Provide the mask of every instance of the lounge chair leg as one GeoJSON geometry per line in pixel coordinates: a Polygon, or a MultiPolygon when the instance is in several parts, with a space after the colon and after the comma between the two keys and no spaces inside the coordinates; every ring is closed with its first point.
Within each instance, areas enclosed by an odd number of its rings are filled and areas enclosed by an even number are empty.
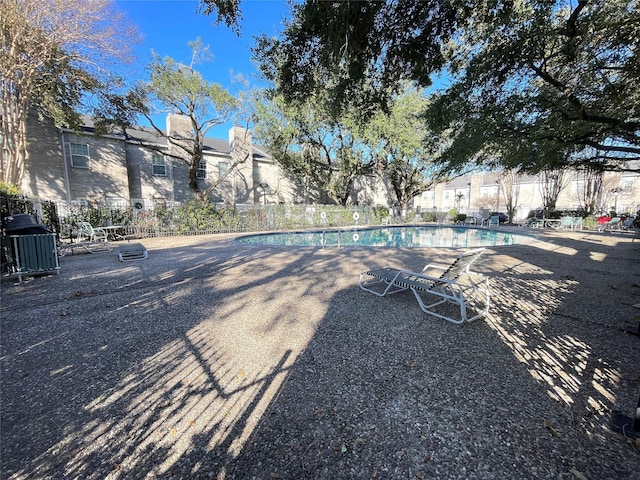
{"type": "Polygon", "coordinates": [[[639,439],[640,437],[640,396],[639,398],[634,417],[633,418],[626,416],[619,412],[614,412],[612,419],[611,428],[615,431],[623,435],[628,438],[639,439]]]}
{"type": "MultiPolygon", "coordinates": [[[[635,328],[631,327],[630,326],[623,329],[623,331],[624,331],[631,334],[640,336],[640,315],[637,315],[635,318],[637,325],[635,328]]],[[[638,303],[633,306],[640,309],[640,303],[638,303]]]]}
{"type": "Polygon", "coordinates": [[[639,320],[637,327],[633,328],[634,327],[628,327],[623,329],[625,332],[630,334],[640,336],[640,322],[639,320]]]}

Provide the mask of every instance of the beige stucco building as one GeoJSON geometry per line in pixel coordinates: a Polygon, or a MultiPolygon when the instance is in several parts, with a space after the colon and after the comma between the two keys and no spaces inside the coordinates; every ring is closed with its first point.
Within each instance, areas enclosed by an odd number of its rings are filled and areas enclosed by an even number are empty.
{"type": "MultiPolygon", "coordinates": [[[[29,149],[30,155],[26,174],[21,185],[22,193],[47,200],[149,208],[159,205],[185,202],[193,198],[188,182],[188,167],[165,137],[148,128],[129,129],[125,134],[96,134],[89,118],[85,118],[85,124],[80,132],[55,128],[52,124],[31,118],[28,125],[29,149]]],[[[232,127],[228,140],[206,138],[203,160],[197,173],[199,185],[204,188],[215,182],[232,168],[224,180],[211,193],[212,201],[229,204],[263,202],[288,202],[293,188],[279,167],[263,148],[252,144],[251,133],[242,127],[232,127]]],[[[181,117],[170,115],[167,119],[167,131],[174,135],[185,135],[190,125],[181,117]]]]}
{"type": "MultiPolygon", "coordinates": [[[[489,172],[458,177],[449,182],[438,184],[432,189],[425,192],[414,200],[414,206],[424,210],[448,211],[455,208],[459,213],[478,214],[484,211],[497,211],[506,212],[506,198],[510,195],[516,210],[514,220],[526,218],[529,211],[544,208],[543,189],[544,179],[539,176],[525,175],[515,175],[507,181],[499,173],[489,172]]],[[[640,174],[633,172],[606,172],[603,177],[601,190],[598,196],[598,205],[601,212],[636,213],[640,208],[640,174]]],[[[556,205],[556,210],[578,211],[583,208],[582,200],[584,185],[583,173],[570,171],[564,175],[556,205]]]]}

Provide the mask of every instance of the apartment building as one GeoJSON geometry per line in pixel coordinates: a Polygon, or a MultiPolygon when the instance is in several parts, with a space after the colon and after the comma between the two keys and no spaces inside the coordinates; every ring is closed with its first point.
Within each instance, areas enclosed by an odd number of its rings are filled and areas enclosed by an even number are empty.
{"type": "MultiPolygon", "coordinates": [[[[506,211],[507,198],[511,198],[511,203],[517,209],[513,219],[525,219],[529,211],[544,208],[543,192],[549,180],[537,175],[521,175],[505,176],[495,172],[485,172],[458,177],[448,182],[439,184],[415,199],[414,206],[426,211],[432,210],[447,211],[454,209],[461,213],[476,214],[485,211],[506,211]]],[[[640,173],[630,172],[606,172],[603,176],[601,188],[597,196],[598,209],[603,212],[636,213],[640,208],[640,173]]],[[[582,172],[570,171],[564,175],[560,185],[556,206],[557,210],[578,211],[584,207],[584,198],[585,180],[582,172]]]]}
{"type": "MultiPolygon", "coordinates": [[[[97,134],[90,118],[85,116],[82,130],[59,129],[49,122],[30,118],[27,130],[29,140],[30,158],[21,188],[25,195],[55,201],[100,204],[110,206],[149,208],[160,205],[185,202],[193,198],[188,182],[188,164],[177,155],[176,147],[171,145],[164,136],[149,128],[128,129],[125,133],[97,134]]],[[[234,165],[233,169],[213,191],[211,197],[212,201],[229,204],[260,202],[283,203],[292,200],[293,187],[271,156],[260,145],[253,145],[251,133],[242,127],[232,127],[227,140],[206,138],[203,158],[196,175],[200,188],[206,188],[219,180],[234,165]]],[[[176,136],[188,135],[190,124],[184,117],[168,115],[166,131],[176,136]]]]}
{"type": "MultiPolygon", "coordinates": [[[[79,131],[55,128],[52,123],[31,118],[28,125],[30,159],[21,187],[24,194],[47,200],[125,207],[130,206],[141,209],[190,201],[194,197],[188,185],[188,167],[165,137],[149,128],[132,128],[123,133],[97,135],[90,118],[85,116],[83,128],[79,131]]],[[[203,158],[196,176],[201,188],[207,188],[228,173],[211,194],[211,201],[230,205],[258,203],[266,204],[303,203],[310,198],[300,191],[264,148],[253,144],[251,132],[241,127],[232,127],[227,140],[206,138],[203,158]]],[[[422,211],[447,211],[454,209],[461,213],[473,214],[485,211],[506,211],[507,197],[516,208],[515,219],[525,218],[529,211],[543,207],[543,189],[545,182],[540,176],[521,175],[506,177],[496,172],[483,172],[456,178],[448,182],[439,184],[414,199],[412,207],[422,211]]],[[[637,212],[640,208],[640,172],[609,172],[604,175],[597,205],[602,211],[637,212]]],[[[395,203],[388,182],[379,175],[362,176],[355,182],[351,203],[391,207],[395,203]]],[[[580,172],[565,174],[556,207],[563,210],[580,210],[585,182],[580,172]]],[[[190,123],[184,116],[168,115],[165,131],[176,137],[189,135],[190,123]]]]}

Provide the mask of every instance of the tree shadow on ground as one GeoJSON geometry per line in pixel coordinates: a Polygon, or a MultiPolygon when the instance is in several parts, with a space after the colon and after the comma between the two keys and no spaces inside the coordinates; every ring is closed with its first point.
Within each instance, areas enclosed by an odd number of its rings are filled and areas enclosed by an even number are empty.
{"type": "Polygon", "coordinates": [[[640,465],[640,457],[606,426],[611,408],[633,406],[640,376],[637,340],[617,330],[633,309],[627,297],[638,293],[637,268],[612,279],[609,272],[633,265],[633,251],[578,238],[553,238],[553,242],[489,251],[477,268],[491,276],[494,306],[488,319],[459,327],[424,316],[411,294],[378,299],[356,288],[357,272],[380,265],[420,268],[430,255],[449,261],[456,252],[433,249],[322,250],[248,249],[213,241],[150,251],[149,261],[115,267],[97,258],[76,258],[60,276],[2,293],[2,376],[3,477],[132,478],[426,478],[430,477],[505,478],[525,475],[534,478],[563,478],[575,470],[593,478],[628,478],[640,465]],[[602,293],[606,280],[611,287],[603,299],[582,305],[602,293]]]}

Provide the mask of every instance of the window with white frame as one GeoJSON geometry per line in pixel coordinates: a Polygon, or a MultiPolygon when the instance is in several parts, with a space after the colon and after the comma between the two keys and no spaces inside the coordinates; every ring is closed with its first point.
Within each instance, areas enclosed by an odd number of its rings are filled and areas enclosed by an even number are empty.
{"type": "Polygon", "coordinates": [[[199,163],[198,168],[196,172],[196,178],[201,179],[206,179],[207,177],[207,164],[206,160],[201,160],[199,163]]]}
{"type": "Polygon", "coordinates": [[[626,178],[622,177],[620,183],[620,187],[624,193],[632,193],[633,191],[633,185],[634,183],[632,178],[626,178]]]}
{"type": "Polygon", "coordinates": [[[106,197],[105,202],[108,207],[113,208],[123,208],[125,205],[124,199],[120,197],[106,197]]]}
{"type": "Polygon", "coordinates": [[[78,168],[89,168],[89,144],[69,143],[69,150],[71,161],[71,166],[78,168]]]}
{"type": "Polygon", "coordinates": [[[154,176],[167,176],[167,169],[166,160],[163,154],[156,152],[152,152],[152,172],[154,176]]]}
{"type": "Polygon", "coordinates": [[[228,163],[226,162],[219,162],[218,165],[218,172],[219,178],[221,178],[225,175],[226,175],[228,168],[228,163]]]}
{"type": "Polygon", "coordinates": [[[481,189],[481,196],[484,197],[494,197],[498,195],[499,193],[499,188],[498,186],[492,187],[494,186],[488,187],[484,187],[484,185],[481,189]]]}

